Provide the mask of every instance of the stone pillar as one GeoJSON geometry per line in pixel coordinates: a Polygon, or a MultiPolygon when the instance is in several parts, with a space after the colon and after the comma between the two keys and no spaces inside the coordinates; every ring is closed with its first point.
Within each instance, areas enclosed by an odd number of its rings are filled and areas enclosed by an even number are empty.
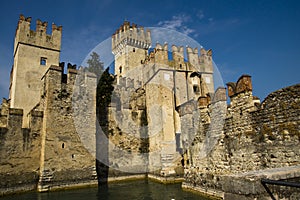
{"type": "Polygon", "coordinates": [[[75,71],[69,70],[66,81],[62,79],[62,66],[51,66],[45,75],[44,79],[45,83],[44,108],[43,106],[44,116],[42,134],[40,168],[40,176],[38,184],[38,191],[45,191],[57,188],[61,188],[67,186],[78,186],[88,184],[97,184],[95,169],[95,137],[96,131],[95,126],[96,112],[95,97],[94,93],[90,94],[87,88],[92,87],[96,82],[96,77],[83,76],[82,84],[74,85],[76,75],[75,71]],[[74,89],[80,87],[80,93],[74,95],[74,89]]]}
{"type": "Polygon", "coordinates": [[[174,169],[176,165],[177,156],[180,156],[176,151],[175,124],[175,120],[176,116],[174,115],[175,109],[174,100],[173,83],[173,73],[170,71],[161,71],[156,74],[146,86],[146,104],[148,117],[149,129],[149,172],[159,171],[162,176],[168,176],[176,173],[174,169]]]}

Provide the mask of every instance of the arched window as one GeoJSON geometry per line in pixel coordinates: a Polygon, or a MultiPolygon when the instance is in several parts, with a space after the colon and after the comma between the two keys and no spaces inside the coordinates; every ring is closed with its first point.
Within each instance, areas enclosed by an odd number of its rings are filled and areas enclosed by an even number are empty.
{"type": "Polygon", "coordinates": [[[193,85],[193,89],[194,93],[199,93],[200,91],[199,86],[197,85],[193,85]]]}

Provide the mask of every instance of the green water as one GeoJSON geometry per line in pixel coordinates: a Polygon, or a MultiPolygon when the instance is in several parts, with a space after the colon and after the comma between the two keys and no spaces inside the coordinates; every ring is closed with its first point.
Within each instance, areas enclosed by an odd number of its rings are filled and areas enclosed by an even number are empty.
{"type": "Polygon", "coordinates": [[[63,200],[173,200],[171,199],[180,200],[208,200],[208,199],[193,193],[189,192],[183,191],[180,184],[171,184],[167,185],[161,184],[155,182],[144,180],[138,180],[140,181],[135,181],[116,183],[109,184],[107,188],[103,187],[95,188],[88,188],[72,190],[58,191],[43,193],[31,192],[15,195],[7,196],[0,198],[0,200],[63,200]]]}

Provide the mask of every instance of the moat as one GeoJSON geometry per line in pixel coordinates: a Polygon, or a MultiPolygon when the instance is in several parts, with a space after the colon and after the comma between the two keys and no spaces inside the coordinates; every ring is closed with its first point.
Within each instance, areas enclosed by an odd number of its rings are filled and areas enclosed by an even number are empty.
{"type": "Polygon", "coordinates": [[[17,200],[54,200],[81,200],[85,199],[94,200],[122,200],[126,199],[137,200],[169,200],[173,199],[178,200],[183,200],[187,199],[191,200],[195,199],[200,200],[208,200],[208,198],[203,197],[197,194],[191,192],[183,191],[180,183],[174,184],[162,184],[151,181],[145,180],[139,180],[133,181],[116,183],[112,183],[105,187],[104,186],[88,188],[68,190],[56,191],[43,193],[31,192],[13,195],[3,196],[0,200],[8,200],[12,199],[17,200]]]}

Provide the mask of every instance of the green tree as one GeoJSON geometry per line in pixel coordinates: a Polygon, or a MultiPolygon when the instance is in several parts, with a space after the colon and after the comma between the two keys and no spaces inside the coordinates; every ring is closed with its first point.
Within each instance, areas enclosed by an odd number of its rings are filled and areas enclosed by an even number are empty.
{"type": "Polygon", "coordinates": [[[102,161],[109,161],[108,139],[104,137],[108,137],[108,107],[111,101],[112,95],[114,89],[113,85],[114,81],[114,76],[109,73],[109,66],[101,75],[97,85],[96,98],[96,108],[97,118],[101,129],[97,128],[96,141],[97,141],[96,150],[97,157],[96,162],[96,166],[97,174],[99,185],[102,184],[106,185],[108,177],[109,169],[106,162],[102,161]],[[100,135],[100,132],[105,133],[100,135]]]}
{"type": "Polygon", "coordinates": [[[100,77],[102,72],[104,71],[104,66],[103,62],[100,61],[100,56],[95,52],[93,52],[90,54],[91,58],[87,60],[88,67],[87,68],[88,71],[96,74],[97,75],[97,79],[98,81],[100,77]]]}
{"type": "Polygon", "coordinates": [[[107,68],[102,74],[98,82],[97,88],[96,99],[97,97],[96,103],[98,119],[100,123],[100,125],[106,125],[107,121],[107,113],[108,105],[109,105],[111,101],[111,97],[114,89],[113,85],[114,81],[114,77],[113,75],[109,73],[109,68],[107,68]]]}

